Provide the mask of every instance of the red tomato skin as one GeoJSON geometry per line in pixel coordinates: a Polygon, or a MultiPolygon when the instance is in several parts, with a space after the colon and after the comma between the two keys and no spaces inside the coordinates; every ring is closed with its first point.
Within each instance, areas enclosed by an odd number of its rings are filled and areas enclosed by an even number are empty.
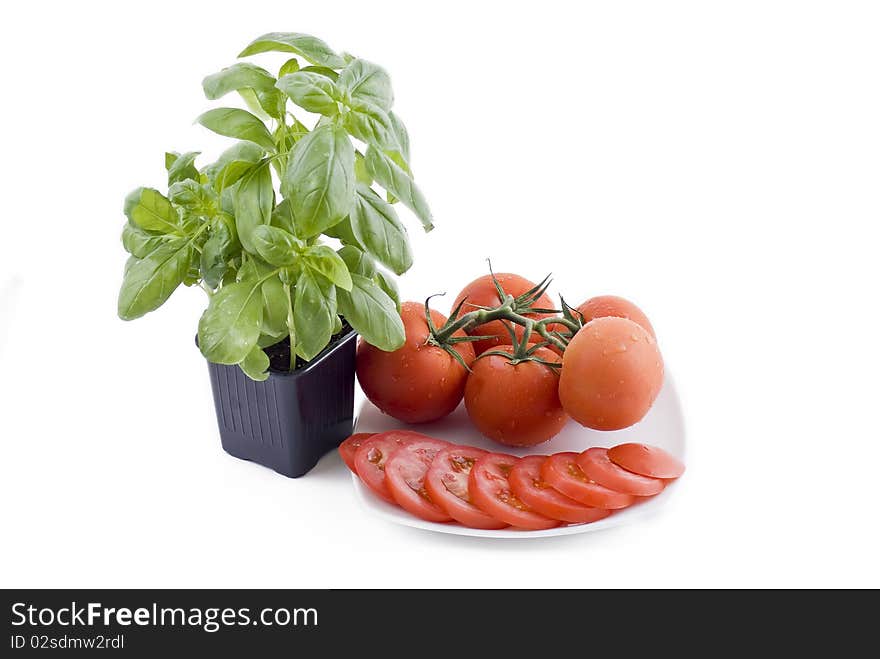
{"type": "MultiPolygon", "coordinates": [[[[482,306],[489,307],[497,306],[501,303],[491,275],[484,275],[467,284],[455,299],[452,308],[455,309],[462,301],[466,299],[461,312],[463,314],[482,306]]],[[[476,356],[491,348],[504,345],[511,345],[511,339],[503,321],[495,320],[472,328],[468,333],[473,336],[493,336],[494,338],[479,341],[472,343],[476,356]]],[[[531,281],[513,273],[497,273],[495,276],[505,293],[516,297],[525,293],[536,285],[531,281]]],[[[554,309],[552,301],[546,293],[540,297],[535,306],[547,309],[554,309]]],[[[516,336],[521,339],[524,329],[521,325],[513,325],[516,336]]],[[[553,314],[539,313],[527,315],[531,318],[539,319],[553,314]]]]}
{"type": "Polygon", "coordinates": [[[571,524],[582,524],[597,521],[610,515],[611,511],[604,509],[586,506],[556,491],[540,477],[540,470],[547,457],[534,455],[524,457],[510,470],[509,481],[514,493],[517,497],[536,512],[550,518],[571,524]]]}
{"type": "Polygon", "coordinates": [[[581,329],[573,338],[565,351],[559,385],[559,396],[565,411],[580,424],[596,430],[619,430],[639,422],[649,411],[663,384],[664,371],[663,360],[655,340],[644,328],[630,320],[616,317],[604,317],[592,321],[581,329]]]}
{"type": "Polygon", "coordinates": [[[627,494],[644,497],[656,495],[664,489],[666,481],[637,474],[623,468],[611,461],[605,448],[594,447],[586,450],[577,456],[576,461],[578,465],[588,478],[601,485],[610,489],[627,494]]]}
{"type": "MultiPolygon", "coordinates": [[[[510,446],[533,446],[548,440],[560,432],[568,420],[559,398],[559,376],[552,368],[535,362],[527,361],[513,365],[509,363],[510,357],[498,355],[484,355],[475,361],[465,387],[465,405],[470,419],[482,434],[502,444],[510,446]]],[[[534,355],[546,361],[558,363],[560,357],[546,348],[539,348],[534,355]]],[[[497,350],[513,351],[504,346],[498,346],[497,350]]]]}
{"type": "Polygon", "coordinates": [[[395,430],[382,433],[378,433],[363,441],[355,453],[355,471],[361,480],[371,491],[384,500],[392,504],[396,503],[385,483],[384,465],[394,450],[407,443],[424,438],[424,435],[410,431],[395,430]]]}
{"type": "Polygon", "coordinates": [[[612,295],[604,295],[591,298],[577,307],[577,311],[584,317],[584,324],[588,323],[597,318],[606,317],[619,317],[631,320],[645,329],[650,335],[656,339],[656,334],[650,321],[641,309],[633,303],[624,298],[612,295]]]}
{"type": "Polygon", "coordinates": [[[559,526],[559,521],[548,518],[533,511],[516,497],[511,490],[507,475],[519,459],[507,454],[489,453],[478,460],[471,471],[469,479],[469,490],[475,504],[484,512],[516,528],[532,530],[542,530],[559,526]]]}
{"type": "Polygon", "coordinates": [[[437,453],[425,478],[425,487],[432,500],[442,508],[455,520],[466,527],[482,529],[502,529],[508,525],[483,512],[473,503],[469,490],[469,474],[477,460],[489,452],[474,447],[460,446],[453,446],[437,453]]]}
{"type": "MultiPolygon", "coordinates": [[[[402,305],[401,315],[407,337],[404,346],[394,352],[385,352],[360,339],[357,351],[356,373],[362,389],[369,400],[386,414],[407,423],[424,423],[440,419],[456,409],[463,396],[467,372],[453,357],[441,348],[427,344],[429,330],[425,317],[424,305],[416,302],[407,302],[402,305]]],[[[471,343],[459,343],[454,346],[469,366],[475,358],[471,343]]],[[[437,311],[431,311],[432,320],[439,329],[447,319],[437,311]]],[[[465,336],[464,332],[457,332],[454,336],[465,336]]]]}
{"type": "Polygon", "coordinates": [[[453,519],[433,500],[425,488],[425,477],[435,456],[441,451],[448,447],[448,443],[432,439],[426,440],[415,440],[395,450],[388,459],[385,465],[385,480],[392,497],[400,507],[417,517],[428,521],[440,523],[453,519]]]}
{"type": "Polygon", "coordinates": [[[633,504],[637,498],[631,495],[617,492],[589,480],[580,469],[576,462],[577,454],[572,452],[560,452],[548,457],[541,467],[541,478],[562,494],[588,506],[612,510],[621,509],[633,504]]]}
{"type": "Polygon", "coordinates": [[[664,450],[657,447],[635,443],[626,443],[614,447],[607,452],[611,461],[624,469],[644,476],[661,479],[674,479],[680,477],[685,472],[685,465],[679,460],[664,450]]]}
{"type": "Polygon", "coordinates": [[[352,435],[342,442],[338,448],[340,456],[346,465],[353,473],[357,473],[354,462],[356,451],[365,440],[373,436],[376,433],[357,433],[352,435]]]}

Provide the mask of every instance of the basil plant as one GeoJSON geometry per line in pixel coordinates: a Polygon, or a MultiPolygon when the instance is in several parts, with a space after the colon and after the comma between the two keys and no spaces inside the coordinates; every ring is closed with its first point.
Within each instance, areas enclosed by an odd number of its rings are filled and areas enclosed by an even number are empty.
{"type": "Polygon", "coordinates": [[[268,377],[269,358],[263,349],[289,338],[292,370],[298,357],[308,362],[321,352],[343,327],[341,317],[368,342],[386,351],[399,348],[405,340],[394,276],[404,273],[413,263],[406,230],[392,205],[399,201],[416,215],[426,231],[433,227],[429,206],[413,180],[408,132],[392,109],[393,93],[387,71],[363,59],[336,53],[320,39],[299,33],[269,33],[253,41],[238,57],[273,51],[292,54],[276,75],[249,62],[239,62],[203,79],[204,94],[212,101],[237,91],[250,111],[227,106],[210,110],[196,120],[207,129],[236,140],[215,162],[197,168],[198,152],[165,154],[168,183],[167,195],[153,188],[138,188],[125,199],[122,242],[129,255],[118,300],[118,315],[125,320],[135,319],[161,306],[180,285],[203,287],[210,299],[198,325],[199,347],[206,358],[215,363],[236,364],[255,381],[268,377]]]}

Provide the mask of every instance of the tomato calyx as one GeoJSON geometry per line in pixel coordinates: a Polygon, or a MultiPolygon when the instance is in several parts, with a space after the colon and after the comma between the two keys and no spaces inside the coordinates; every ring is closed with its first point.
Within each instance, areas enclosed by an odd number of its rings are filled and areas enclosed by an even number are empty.
{"type": "Polygon", "coordinates": [[[532,343],[531,333],[527,327],[520,340],[517,336],[511,325],[505,321],[504,326],[511,336],[511,345],[503,348],[491,349],[480,354],[477,359],[493,355],[499,356],[507,359],[507,363],[513,366],[530,361],[543,365],[558,373],[562,366],[561,361],[548,361],[537,354],[541,348],[547,347],[551,344],[547,341],[536,343],[532,343]]]}
{"type": "MultiPolygon", "coordinates": [[[[490,322],[500,320],[513,335],[512,325],[523,326],[522,338],[526,345],[540,343],[539,347],[553,347],[563,353],[569,341],[583,325],[583,317],[560,297],[562,309],[553,309],[537,306],[539,301],[545,294],[552,280],[550,274],[531,288],[518,296],[507,294],[496,277],[489,262],[490,272],[500,303],[493,307],[471,304],[473,311],[462,313],[462,309],[468,298],[463,298],[452,312],[445,324],[438,329],[431,321],[428,304],[431,298],[426,299],[426,318],[430,332],[427,343],[444,349],[462,363],[453,346],[460,342],[480,341],[496,338],[495,336],[453,336],[458,332],[466,332],[490,322]],[[529,316],[537,314],[554,314],[538,319],[529,316]],[[533,337],[533,333],[541,338],[533,337]]],[[[527,354],[513,356],[517,360],[532,359],[527,354]]]]}

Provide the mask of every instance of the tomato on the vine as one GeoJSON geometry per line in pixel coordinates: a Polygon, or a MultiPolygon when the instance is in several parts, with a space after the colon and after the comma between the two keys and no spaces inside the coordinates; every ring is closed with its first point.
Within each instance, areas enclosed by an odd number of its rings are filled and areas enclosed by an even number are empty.
{"type": "Polygon", "coordinates": [[[584,325],[597,318],[608,317],[619,317],[631,320],[645,329],[652,337],[657,338],[654,330],[648,318],[640,308],[625,298],[611,295],[604,295],[591,298],[577,307],[577,311],[582,315],[584,325]]]}
{"type": "MultiPolygon", "coordinates": [[[[491,275],[484,275],[467,284],[456,298],[452,308],[456,308],[464,301],[461,311],[462,314],[484,307],[495,307],[501,303],[491,275]]],[[[473,336],[491,336],[495,338],[474,342],[473,347],[476,355],[496,346],[510,345],[512,340],[503,320],[495,320],[472,328],[467,332],[473,336]]],[[[494,275],[505,293],[517,297],[534,288],[536,284],[523,277],[510,273],[498,273],[494,275]]],[[[553,309],[553,302],[545,292],[536,302],[534,306],[538,308],[553,309]]],[[[530,318],[538,319],[552,315],[545,313],[532,313],[525,315],[530,318]]],[[[524,329],[521,325],[512,325],[517,337],[521,339],[524,329]]]]}
{"type": "MultiPolygon", "coordinates": [[[[511,446],[532,446],[548,440],[560,432],[568,419],[560,401],[558,391],[559,376],[551,366],[530,360],[511,363],[514,349],[510,346],[500,346],[496,349],[506,354],[485,354],[476,359],[466,383],[464,399],[469,418],[482,434],[500,443],[511,446]]],[[[552,363],[559,363],[559,356],[544,347],[537,349],[531,356],[552,363]]]]}
{"type": "Polygon", "coordinates": [[[619,430],[635,424],[647,414],[662,387],[664,374],[663,360],[655,340],[647,330],[633,321],[617,317],[602,317],[592,321],[579,330],[565,350],[559,384],[559,397],[566,412],[581,425],[598,430],[619,430]]]}
{"type": "MultiPolygon", "coordinates": [[[[463,396],[467,371],[451,354],[442,348],[428,343],[430,332],[426,319],[424,303],[407,302],[402,305],[401,314],[406,334],[405,345],[392,352],[385,352],[361,340],[358,346],[356,369],[358,380],[367,398],[381,410],[395,418],[408,423],[421,423],[437,420],[451,413],[459,404],[463,396]]],[[[470,342],[454,343],[454,348],[466,364],[470,365],[475,357],[470,342]]],[[[431,317],[435,327],[440,328],[447,321],[443,315],[432,310],[431,317]]],[[[459,331],[452,336],[463,337],[464,333],[459,331]]]]}

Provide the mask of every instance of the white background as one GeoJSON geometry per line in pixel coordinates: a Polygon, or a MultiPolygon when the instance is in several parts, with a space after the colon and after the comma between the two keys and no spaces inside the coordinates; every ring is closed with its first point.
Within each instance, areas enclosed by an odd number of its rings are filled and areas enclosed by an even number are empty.
{"type": "MultiPolygon", "coordinates": [[[[880,586],[878,519],[880,453],[877,228],[880,205],[880,13],[870,2],[358,2],[213,2],[201,3],[27,3],[7,13],[0,27],[3,132],[0,281],[0,586],[217,586],[292,587],[391,586],[880,586]],[[390,525],[363,514],[339,457],[329,454],[308,477],[292,481],[221,452],[204,361],[192,341],[205,298],[199,290],[180,290],[161,311],[129,324],[116,319],[115,300],[125,257],[119,241],[124,194],[138,185],[163,185],[163,151],[200,149],[213,158],[226,144],[191,121],[211,104],[201,96],[200,78],[230,63],[246,42],[269,30],[304,31],[389,68],[396,88],[396,109],[411,129],[414,170],[435,211],[437,230],[425,236],[408,214],[417,262],[401,283],[406,299],[457,289],[485,270],[485,260],[534,278],[553,271],[557,290],[574,302],[608,291],[632,298],[648,312],[683,398],[689,433],[689,472],[666,512],[647,522],[606,532],[538,541],[505,541],[444,537],[390,525]]],[[[275,69],[282,56],[259,60],[275,69]]]]}

